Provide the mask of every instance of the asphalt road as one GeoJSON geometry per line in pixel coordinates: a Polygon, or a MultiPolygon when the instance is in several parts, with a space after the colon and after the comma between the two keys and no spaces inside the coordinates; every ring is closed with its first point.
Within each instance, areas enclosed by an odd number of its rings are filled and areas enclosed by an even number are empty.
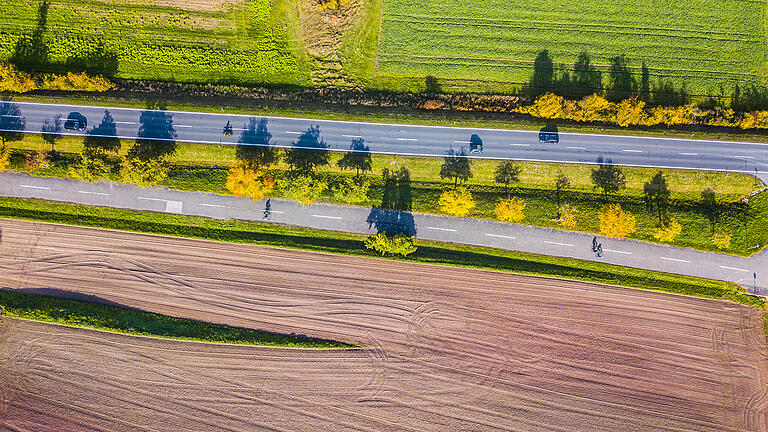
{"type": "Polygon", "coordinates": [[[329,230],[368,234],[375,233],[379,230],[401,230],[421,239],[483,246],[562,257],[566,257],[739,283],[755,294],[768,296],[768,250],[748,258],[643,242],[599,237],[604,253],[601,259],[592,252],[592,234],[574,232],[476,219],[460,218],[437,215],[374,210],[370,208],[317,203],[304,209],[294,201],[270,199],[269,219],[265,217],[265,200],[253,204],[251,199],[205,193],[177,191],[165,188],[141,188],[126,184],[107,182],[90,183],[67,179],[33,177],[26,173],[0,173],[0,196],[42,199],[90,205],[227,219],[262,221],[329,230]]]}
{"type": "MultiPolygon", "coordinates": [[[[482,157],[491,158],[579,163],[594,163],[598,156],[610,157],[615,163],[624,165],[737,171],[756,174],[768,182],[768,143],[756,143],[649,137],[562,133],[558,144],[539,143],[537,131],[528,131],[389,124],[274,117],[267,117],[269,131],[272,135],[272,146],[287,147],[312,125],[319,126],[322,137],[332,150],[340,151],[348,149],[352,139],[362,137],[373,152],[412,155],[442,156],[450,148],[468,147],[470,136],[478,134],[484,143],[482,157]]],[[[178,141],[215,144],[235,144],[249,117],[242,115],[169,111],[178,141]],[[235,130],[231,137],[222,137],[222,131],[228,120],[235,130]]],[[[106,108],[68,105],[13,102],[18,104],[26,121],[25,132],[39,133],[44,119],[60,114],[66,119],[71,112],[79,112],[88,119],[88,130],[99,124],[106,108]]],[[[136,138],[139,134],[141,109],[108,108],[116,123],[118,136],[129,139],[136,138]]],[[[84,132],[68,131],[71,135],[80,135],[84,132]]]]}

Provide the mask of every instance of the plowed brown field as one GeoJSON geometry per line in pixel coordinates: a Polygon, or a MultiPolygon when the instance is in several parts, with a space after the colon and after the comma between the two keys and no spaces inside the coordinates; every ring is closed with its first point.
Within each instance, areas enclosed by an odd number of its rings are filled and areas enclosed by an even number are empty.
{"type": "Polygon", "coordinates": [[[0,220],[0,286],[29,290],[46,289],[74,291],[145,310],[236,325],[361,343],[364,348],[353,350],[301,350],[207,344],[134,337],[4,318],[0,324],[0,428],[11,430],[196,430],[307,430],[343,430],[697,431],[766,431],[768,353],[758,309],[729,303],[585,283],[474,270],[23,222],[0,220]]]}

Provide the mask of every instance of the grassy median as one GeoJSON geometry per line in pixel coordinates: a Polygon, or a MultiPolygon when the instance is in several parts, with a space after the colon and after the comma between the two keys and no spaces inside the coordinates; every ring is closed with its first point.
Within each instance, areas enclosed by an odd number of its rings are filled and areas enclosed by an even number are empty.
{"type": "MultiPolygon", "coordinates": [[[[133,211],[22,199],[0,198],[0,217],[40,221],[209,240],[270,246],[350,255],[374,257],[378,256],[364,247],[364,235],[301,228],[272,224],[229,220],[225,221],[196,217],[133,211]]],[[[409,261],[574,279],[709,298],[728,300],[754,306],[762,306],[762,300],[745,294],[736,284],[599,263],[479,247],[435,242],[418,241],[418,250],[405,260],[409,261]]]]}
{"type": "Polygon", "coordinates": [[[95,302],[74,300],[9,290],[0,290],[0,307],[3,315],[32,320],[127,334],[206,342],[301,348],[349,348],[353,346],[342,343],[326,340],[280,334],[222,325],[152,313],[95,302]]]}

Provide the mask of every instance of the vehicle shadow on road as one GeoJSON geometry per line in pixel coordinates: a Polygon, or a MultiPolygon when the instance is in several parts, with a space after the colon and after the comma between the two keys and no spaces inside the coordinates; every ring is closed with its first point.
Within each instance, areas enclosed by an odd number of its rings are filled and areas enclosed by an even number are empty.
{"type": "Polygon", "coordinates": [[[411,212],[412,206],[412,196],[410,174],[406,167],[396,171],[383,170],[384,187],[381,206],[372,208],[366,220],[370,230],[373,226],[377,233],[386,233],[390,235],[402,234],[408,236],[414,236],[417,232],[414,219],[411,212]]]}

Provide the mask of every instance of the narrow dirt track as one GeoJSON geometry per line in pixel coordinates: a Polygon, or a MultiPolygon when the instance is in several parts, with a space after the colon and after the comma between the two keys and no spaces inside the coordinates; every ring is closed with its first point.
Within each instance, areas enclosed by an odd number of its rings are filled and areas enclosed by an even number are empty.
{"type": "Polygon", "coordinates": [[[362,343],[363,349],[326,351],[229,346],[139,338],[3,318],[0,329],[0,427],[10,430],[341,430],[708,431],[766,431],[768,357],[759,310],[729,303],[577,282],[475,270],[143,235],[0,219],[0,287],[30,290],[50,289],[71,291],[150,311],[229,324],[362,343]]]}

